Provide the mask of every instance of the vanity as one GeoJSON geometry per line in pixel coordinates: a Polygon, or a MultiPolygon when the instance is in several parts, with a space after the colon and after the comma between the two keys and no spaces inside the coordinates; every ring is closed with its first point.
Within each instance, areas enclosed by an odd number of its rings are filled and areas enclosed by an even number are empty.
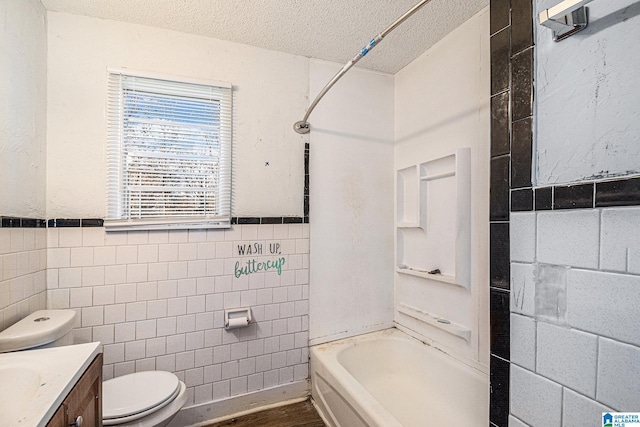
{"type": "Polygon", "coordinates": [[[99,342],[75,345],[13,352],[0,354],[0,426],[21,426],[54,427],[71,426],[84,427],[102,426],[102,355],[99,342]]]}

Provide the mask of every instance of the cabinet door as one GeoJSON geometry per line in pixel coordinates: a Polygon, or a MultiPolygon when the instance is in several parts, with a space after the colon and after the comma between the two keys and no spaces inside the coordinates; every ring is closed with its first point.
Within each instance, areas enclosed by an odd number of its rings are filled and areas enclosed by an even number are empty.
{"type": "Polygon", "coordinates": [[[102,354],[99,354],[94,360],[65,400],[63,406],[66,406],[67,425],[74,425],[78,417],[82,417],[82,427],[102,427],[102,354]]]}
{"type": "Polygon", "coordinates": [[[66,409],[64,405],[65,404],[62,404],[55,413],[49,422],[48,421],[47,427],[66,427],[66,409]]]}

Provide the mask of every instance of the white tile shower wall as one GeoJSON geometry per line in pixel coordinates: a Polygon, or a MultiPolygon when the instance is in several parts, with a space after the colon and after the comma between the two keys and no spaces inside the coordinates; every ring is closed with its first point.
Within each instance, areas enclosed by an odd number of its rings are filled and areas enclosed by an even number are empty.
{"type": "Polygon", "coordinates": [[[39,228],[0,228],[0,330],[10,326],[14,323],[33,312],[45,308],[46,302],[46,230],[39,228]]]}
{"type": "Polygon", "coordinates": [[[236,225],[230,230],[212,230],[106,233],[103,228],[66,228],[48,229],[48,308],[71,308],[77,310],[76,341],[101,341],[104,347],[104,375],[106,379],[138,371],[157,369],[174,372],[188,385],[189,405],[211,401],[268,388],[289,382],[307,380],[308,374],[309,224],[283,224],[279,225],[236,225]],[[229,331],[224,329],[224,309],[250,306],[255,322],[248,327],[229,331]],[[281,272],[273,262],[284,258],[281,272]]]}
{"type": "Polygon", "coordinates": [[[634,266],[640,250],[640,244],[636,238],[640,221],[640,208],[632,207],[511,214],[512,224],[528,224],[527,229],[534,232],[518,233],[518,244],[512,246],[511,330],[511,425],[552,426],[573,426],[600,425],[602,411],[637,411],[640,406],[640,390],[637,380],[639,373],[637,361],[640,356],[640,327],[637,320],[640,316],[640,276],[634,266]],[[562,294],[546,294],[541,291],[557,284],[544,282],[554,278],[542,272],[559,267],[566,269],[566,287],[556,287],[562,294]],[[558,317],[566,320],[560,324],[551,324],[540,310],[555,304],[559,311],[558,317]],[[534,392],[543,388],[554,394],[558,401],[552,405],[543,393],[534,392]],[[523,247],[533,248],[534,258],[519,256],[523,247]],[[545,299],[564,300],[566,304],[559,304],[545,299]]]}

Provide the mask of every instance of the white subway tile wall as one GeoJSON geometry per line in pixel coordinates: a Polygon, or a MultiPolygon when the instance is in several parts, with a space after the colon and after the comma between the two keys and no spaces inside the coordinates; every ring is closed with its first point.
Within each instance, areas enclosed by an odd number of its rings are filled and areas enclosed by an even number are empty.
{"type": "Polygon", "coordinates": [[[535,372],[536,360],[536,321],[532,318],[512,313],[510,319],[510,358],[511,362],[535,372]]]}
{"type": "MultiPolygon", "coordinates": [[[[72,308],[78,312],[75,334],[77,342],[101,341],[104,349],[104,378],[108,379],[133,372],[156,369],[174,372],[189,387],[187,406],[308,379],[309,224],[277,225],[236,225],[229,230],[166,231],[106,233],[103,228],[48,228],[48,248],[42,247],[41,289],[47,279],[47,299],[49,308],[72,308]],[[224,330],[224,309],[251,306],[254,323],[244,329],[224,330]],[[45,271],[44,260],[49,260],[49,269],[45,271]]],[[[5,299],[0,286],[0,303],[5,299]]]]}
{"type": "Polygon", "coordinates": [[[601,425],[601,413],[605,411],[637,411],[640,406],[640,386],[638,382],[640,352],[640,271],[634,267],[640,264],[640,244],[637,240],[640,209],[633,207],[510,214],[513,221],[529,231],[518,235],[527,241],[519,241],[512,256],[511,271],[512,290],[511,295],[511,408],[510,425],[565,426],[601,425]],[[543,273],[554,268],[566,269],[566,295],[556,295],[543,290],[556,286],[551,275],[543,273]],[[554,305],[558,306],[558,318],[563,318],[564,322],[555,322],[535,310],[554,305]],[[544,298],[555,300],[542,305],[544,298]],[[566,301],[566,306],[556,304],[559,300],[566,301]],[[535,248],[535,257],[531,259],[531,248],[535,248]],[[535,224],[535,231],[531,232],[531,224],[535,224]]]}
{"type": "Polygon", "coordinates": [[[537,216],[537,228],[536,261],[543,263],[565,265],[590,269],[598,269],[599,265],[600,239],[600,209],[595,209],[585,210],[550,211],[532,214],[537,216]]]}
{"type": "Polygon", "coordinates": [[[573,427],[598,426],[603,412],[610,412],[611,409],[597,402],[582,395],[565,388],[563,398],[563,427],[573,427]]]}
{"type": "Polygon", "coordinates": [[[543,427],[561,427],[562,405],[562,386],[543,377],[521,368],[512,362],[510,372],[510,379],[511,383],[510,392],[510,405],[512,414],[529,425],[543,427]]]}
{"type": "Polygon", "coordinates": [[[0,331],[31,313],[44,308],[46,304],[47,260],[47,231],[43,228],[0,228],[0,331]]]}
{"type": "Polygon", "coordinates": [[[537,330],[537,340],[536,371],[542,375],[569,387],[586,396],[595,398],[596,377],[592,373],[596,371],[597,348],[597,336],[572,329],[539,322],[537,330]]]}

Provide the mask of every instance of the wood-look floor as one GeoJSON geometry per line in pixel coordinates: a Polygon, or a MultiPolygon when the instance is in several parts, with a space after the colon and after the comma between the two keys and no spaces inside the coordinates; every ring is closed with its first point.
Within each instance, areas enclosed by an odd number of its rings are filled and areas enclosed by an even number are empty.
{"type": "Polygon", "coordinates": [[[324,423],[309,400],[303,402],[271,409],[235,418],[219,423],[211,424],[205,427],[326,427],[324,423]]]}

